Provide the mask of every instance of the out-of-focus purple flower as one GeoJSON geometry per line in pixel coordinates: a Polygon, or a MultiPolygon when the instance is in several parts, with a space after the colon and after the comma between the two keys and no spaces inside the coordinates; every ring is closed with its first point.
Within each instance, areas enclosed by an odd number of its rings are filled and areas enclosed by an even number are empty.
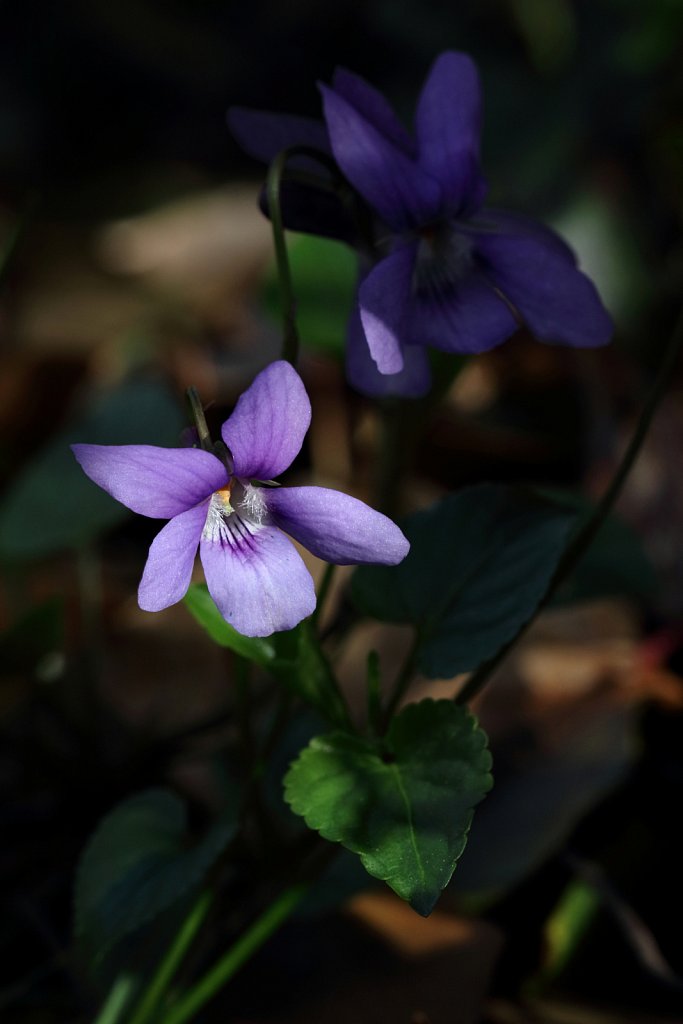
{"type": "Polygon", "coordinates": [[[336,70],[331,87],[321,84],[326,133],[318,122],[234,109],[229,122],[238,141],[254,156],[269,160],[282,145],[310,144],[332,153],[344,176],[375,214],[372,258],[363,270],[358,291],[358,309],[349,326],[347,364],[351,382],[362,392],[418,395],[428,391],[430,379],[425,346],[455,353],[480,353],[501,344],[523,323],[541,341],[577,347],[595,347],[609,342],[613,325],[591,281],[577,268],[574,254],[554,232],[532,220],[484,205],[487,187],[478,164],[482,90],[474,63],[465,53],[447,52],[436,58],[418,99],[414,136],[408,133],[383,96],[361,78],[343,69],[336,70]]]}
{"type": "Polygon", "coordinates": [[[292,628],[315,609],[316,598],[312,578],[286,532],[323,560],[340,564],[398,564],[408,553],[409,543],[394,522],[355,498],[333,490],[314,486],[294,487],[263,486],[287,469],[300,450],[311,416],[310,402],[300,377],[288,363],[279,361],[263,369],[240,399],[220,432],[231,457],[231,470],[213,453],[194,448],[166,449],[146,445],[112,446],[77,444],[71,447],[84,472],[96,483],[133,511],[153,518],[170,519],[152,543],[137,595],[142,609],[156,612],[181,600],[189,585],[198,546],[208,588],[223,617],[245,636],[265,636],[292,628]]]}

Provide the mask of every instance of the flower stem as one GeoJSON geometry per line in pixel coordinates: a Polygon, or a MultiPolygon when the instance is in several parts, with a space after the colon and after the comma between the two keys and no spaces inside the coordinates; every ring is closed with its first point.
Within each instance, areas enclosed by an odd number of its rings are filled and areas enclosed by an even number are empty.
{"type": "MultiPolygon", "coordinates": [[[[208,889],[203,889],[151,980],[135,1012],[126,1024],[145,1024],[152,1019],[176,972],[207,915],[213,899],[213,893],[208,889]]],[[[106,1023],[98,1020],[97,1024],[106,1023]]]]}
{"type": "MultiPolygon", "coordinates": [[[[310,883],[298,883],[286,889],[201,979],[172,1007],[167,1011],[163,1019],[165,1024],[185,1024],[212,998],[265,943],[284,922],[308,890],[310,883]]],[[[132,1024],[146,1024],[143,1020],[130,1022],[132,1024]]]]}
{"type": "Polygon", "coordinates": [[[383,716],[383,729],[385,732],[415,673],[416,668],[417,652],[420,640],[419,632],[416,631],[413,641],[395,681],[392,692],[383,716]]]}
{"type": "Polygon", "coordinates": [[[472,700],[481,690],[494,672],[537,617],[540,611],[548,605],[560,586],[574,569],[604,523],[620,493],[625,482],[639,454],[655,413],[675,369],[683,343],[683,309],[664,352],[663,358],[642,409],[632,437],[603,497],[595,507],[582,528],[568,544],[544,594],[532,618],[522,625],[513,638],[492,657],[486,661],[472,674],[456,697],[456,702],[462,704],[472,700]]]}
{"type": "Polygon", "coordinates": [[[317,596],[316,607],[311,616],[311,620],[315,625],[319,620],[324,603],[329,591],[336,566],[332,563],[328,563],[323,573],[318,590],[317,596]]]}
{"type": "Polygon", "coordinates": [[[94,1024],[119,1024],[127,1007],[136,983],[134,976],[127,974],[122,974],[115,981],[96,1019],[94,1024]]]}
{"type": "Polygon", "coordinates": [[[284,230],[280,197],[282,180],[290,153],[290,149],[285,149],[274,159],[269,168],[266,184],[268,210],[271,220],[277,270],[280,287],[283,316],[283,331],[282,358],[288,361],[295,367],[298,358],[299,340],[296,322],[296,304],[284,230]]]}
{"type": "Polygon", "coordinates": [[[192,386],[186,390],[186,395],[192,418],[195,424],[201,448],[207,451],[213,451],[213,445],[211,437],[200,398],[196,387],[192,386]]]}

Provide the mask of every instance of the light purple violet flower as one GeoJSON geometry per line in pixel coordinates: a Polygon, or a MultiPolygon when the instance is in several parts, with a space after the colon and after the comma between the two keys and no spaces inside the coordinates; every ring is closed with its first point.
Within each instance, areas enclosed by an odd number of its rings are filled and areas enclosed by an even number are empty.
{"type": "Polygon", "coordinates": [[[288,363],[279,360],[262,371],[238,400],[235,410],[221,428],[222,439],[232,455],[233,472],[214,454],[198,448],[168,449],[144,445],[110,446],[76,444],[71,447],[84,472],[96,483],[135,512],[153,518],[170,519],[152,543],[137,595],[141,609],[157,612],[183,599],[189,585],[198,546],[209,592],[225,619],[244,636],[265,636],[292,628],[315,609],[316,597],[312,578],[296,549],[282,529],[320,558],[338,564],[397,564],[406,556],[410,544],[393,521],[347,494],[315,486],[289,487],[258,486],[258,481],[271,481],[289,467],[298,453],[311,420],[311,405],[300,377],[288,363]]]}
{"type": "MultiPolygon", "coordinates": [[[[433,63],[418,100],[414,138],[404,127],[384,97],[364,80],[344,69],[336,69],[331,87],[321,84],[326,134],[315,121],[236,108],[229,115],[231,130],[251,155],[270,160],[284,145],[308,144],[332,153],[343,174],[375,215],[372,261],[362,271],[357,307],[349,325],[347,369],[352,384],[369,395],[392,393],[416,396],[429,390],[430,375],[425,346],[453,353],[482,353],[507,340],[522,322],[541,341],[577,347],[596,347],[608,342],[614,328],[593,284],[577,267],[574,254],[552,230],[524,217],[484,206],[487,186],[479,167],[481,92],[478,72],[469,55],[445,51],[433,63]]],[[[291,214],[284,208],[288,226],[311,230],[302,211],[304,194],[300,185],[291,214]]],[[[333,234],[334,221],[328,220],[318,233],[333,234]]]]}

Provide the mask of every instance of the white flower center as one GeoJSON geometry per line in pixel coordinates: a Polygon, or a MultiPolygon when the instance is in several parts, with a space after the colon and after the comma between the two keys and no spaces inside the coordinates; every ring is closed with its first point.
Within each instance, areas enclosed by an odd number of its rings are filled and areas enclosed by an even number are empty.
{"type": "Polygon", "coordinates": [[[267,519],[268,511],[260,489],[233,477],[227,487],[213,493],[210,500],[205,524],[201,538],[213,542],[226,543],[234,547],[248,544],[251,538],[264,526],[267,519]]]}

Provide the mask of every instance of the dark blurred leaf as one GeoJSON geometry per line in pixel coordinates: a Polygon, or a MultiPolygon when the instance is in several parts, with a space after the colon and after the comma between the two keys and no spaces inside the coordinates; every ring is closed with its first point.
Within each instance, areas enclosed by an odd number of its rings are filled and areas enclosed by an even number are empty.
{"type": "Polygon", "coordinates": [[[125,520],[131,513],[86,477],[69,448],[70,443],[171,445],[176,442],[183,423],[178,405],[165,387],[153,382],[133,381],[93,399],[84,415],[64,430],[59,432],[24,470],[5,495],[0,512],[0,557],[8,560],[29,559],[47,556],[66,548],[79,547],[95,540],[99,534],[125,520]]]}
{"type": "Polygon", "coordinates": [[[77,939],[92,962],[100,961],[121,938],[135,932],[198,885],[208,869],[232,838],[236,829],[236,816],[230,813],[216,823],[198,844],[188,845],[186,808],[183,801],[168,790],[150,789],[123,802],[104,819],[86,847],[78,868],[75,897],[75,930],[77,939]]]}
{"type": "MultiPolygon", "coordinates": [[[[612,514],[605,522],[576,567],[556,594],[555,603],[568,603],[608,596],[623,596],[643,600],[652,596],[657,586],[656,573],[644,550],[638,535],[622,520],[612,514]]],[[[552,490],[543,493],[574,507],[579,515],[574,532],[579,530],[592,509],[591,503],[581,496],[568,492],[552,490]]]]}
{"type": "Polygon", "coordinates": [[[528,732],[529,741],[520,748],[517,740],[510,753],[494,750],[498,767],[495,789],[478,814],[454,883],[456,891],[493,899],[521,882],[561,847],[581,819],[623,780],[634,760],[637,750],[635,710],[610,703],[607,707],[590,705],[576,723],[560,732],[556,726],[534,741],[528,732]]]}
{"type": "Polygon", "coordinates": [[[412,546],[407,558],[398,566],[363,566],[355,571],[351,588],[353,599],[362,611],[383,621],[412,623],[418,630],[417,665],[428,677],[447,677],[473,669],[498,651],[534,613],[556,567],[575,516],[569,509],[524,491],[488,484],[467,488],[410,517],[402,526],[412,546]]]}
{"type": "Polygon", "coordinates": [[[12,627],[0,634],[0,676],[18,672],[34,672],[43,657],[60,649],[64,643],[63,603],[58,600],[50,600],[32,609],[15,623],[12,627]]]}
{"type": "Polygon", "coordinates": [[[368,873],[385,881],[423,916],[430,913],[440,893],[449,880],[464,848],[474,808],[491,787],[491,759],[486,746],[486,737],[469,711],[449,701],[425,701],[409,706],[393,719],[383,745],[338,731],[315,738],[293,764],[285,779],[285,797],[292,809],[325,838],[334,841],[359,854],[368,873]]]}

